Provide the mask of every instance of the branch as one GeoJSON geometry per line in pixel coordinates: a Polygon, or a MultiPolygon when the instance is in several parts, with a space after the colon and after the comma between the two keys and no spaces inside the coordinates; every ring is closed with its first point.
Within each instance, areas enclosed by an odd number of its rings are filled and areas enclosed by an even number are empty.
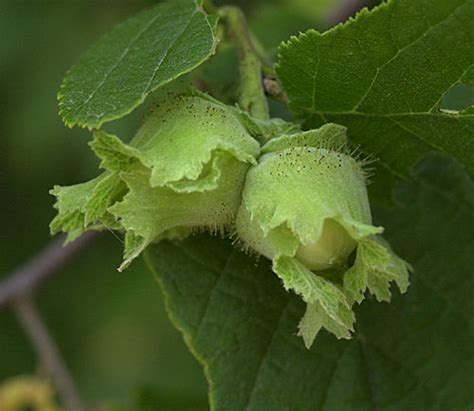
{"type": "Polygon", "coordinates": [[[32,300],[28,297],[16,300],[13,306],[19,320],[30,339],[46,371],[54,383],[68,411],[84,411],[85,409],[81,403],[72,378],[61,358],[59,351],[40,316],[32,300]]]}
{"type": "Polygon", "coordinates": [[[349,18],[354,15],[363,8],[371,5],[374,2],[370,0],[344,0],[340,2],[339,6],[335,8],[335,10],[331,12],[327,19],[327,23],[332,26],[345,21],[349,18]]]}
{"type": "Polygon", "coordinates": [[[70,244],[63,246],[64,236],[53,241],[42,251],[32,259],[19,267],[0,283],[0,307],[13,302],[16,300],[32,294],[35,289],[44,281],[56,273],[72,259],[77,254],[89,245],[92,240],[96,238],[99,234],[92,232],[87,232],[70,244]]]}
{"type": "Polygon", "coordinates": [[[256,50],[243,13],[239,8],[232,6],[225,6],[219,9],[219,14],[225,24],[229,38],[236,48],[240,62],[241,88],[240,98],[239,102],[241,107],[254,117],[260,119],[268,119],[269,115],[267,103],[263,87],[262,78],[262,62],[256,50]]]}
{"type": "Polygon", "coordinates": [[[28,262],[20,266],[4,280],[0,284],[0,308],[5,305],[11,304],[16,313],[19,320],[30,339],[46,371],[54,383],[68,411],[84,411],[85,409],[82,405],[72,378],[62,359],[58,349],[47,329],[31,298],[35,291],[44,281],[58,272],[75,256],[86,247],[97,237],[99,233],[87,232],[70,244],[63,246],[64,238],[63,236],[53,241],[42,251],[28,262]]]}

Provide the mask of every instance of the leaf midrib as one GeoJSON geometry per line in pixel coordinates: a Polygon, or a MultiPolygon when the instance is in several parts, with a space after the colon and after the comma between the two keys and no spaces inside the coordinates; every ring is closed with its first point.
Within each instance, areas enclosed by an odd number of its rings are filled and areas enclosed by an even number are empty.
{"type": "Polygon", "coordinates": [[[140,38],[151,26],[157,19],[161,15],[156,14],[137,34],[130,42],[125,48],[124,50],[117,60],[104,75],[103,79],[99,82],[97,86],[91,93],[84,101],[83,103],[76,108],[77,113],[79,111],[91,101],[100,89],[101,89],[112,73],[122,62],[129,52],[133,44],[140,39],[140,38]]]}
{"type": "Polygon", "coordinates": [[[173,40],[160,58],[159,62],[153,71],[152,75],[145,88],[142,93],[142,97],[149,92],[158,71],[167,57],[169,52],[176,43],[182,36],[186,31],[190,25],[192,21],[198,12],[197,9],[191,16],[189,20],[184,27],[173,40]]]}
{"type": "Polygon", "coordinates": [[[297,109],[295,110],[300,113],[306,112],[311,115],[315,115],[324,116],[328,115],[331,116],[354,116],[369,117],[382,118],[419,116],[422,117],[439,117],[443,118],[466,119],[470,120],[474,118],[474,114],[462,114],[462,112],[454,113],[445,113],[441,111],[433,112],[406,112],[384,113],[369,112],[345,111],[309,111],[309,109],[297,109]]]}

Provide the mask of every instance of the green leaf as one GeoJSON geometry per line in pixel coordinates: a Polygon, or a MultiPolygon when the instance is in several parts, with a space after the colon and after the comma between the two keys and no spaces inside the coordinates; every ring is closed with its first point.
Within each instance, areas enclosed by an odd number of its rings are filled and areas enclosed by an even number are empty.
{"type": "MultiPolygon", "coordinates": [[[[474,406],[472,379],[474,371],[474,332],[472,291],[474,287],[474,255],[471,251],[474,246],[474,184],[459,164],[432,157],[419,167],[413,183],[402,185],[398,197],[405,207],[377,212],[378,221],[387,227],[387,236],[396,251],[413,263],[412,284],[405,295],[394,291],[390,305],[367,300],[357,308],[354,340],[339,340],[325,331],[319,334],[310,351],[295,334],[304,306],[299,297],[285,292],[267,260],[244,256],[229,243],[214,237],[198,236],[176,243],[168,241],[150,247],[147,256],[148,263],[157,276],[165,294],[170,315],[194,353],[203,364],[210,383],[210,400],[212,410],[260,410],[415,411],[471,411],[474,406]]],[[[319,321],[311,315],[308,320],[319,321]]]]}
{"type": "Polygon", "coordinates": [[[373,191],[380,198],[389,196],[396,180],[409,178],[413,165],[432,150],[451,153],[466,165],[470,173],[474,175],[474,113],[469,110],[462,112],[441,112],[439,106],[442,98],[453,85],[460,83],[469,84],[474,73],[474,0],[390,0],[372,11],[363,10],[357,17],[322,34],[312,30],[293,38],[281,46],[277,72],[289,98],[290,107],[297,117],[304,121],[305,128],[314,128],[330,121],[347,127],[350,140],[360,145],[363,151],[378,159],[373,191]]]}
{"type": "Polygon", "coordinates": [[[83,55],[79,62],[65,77],[58,96],[61,114],[65,123],[71,127],[77,125],[89,128],[99,128],[103,123],[122,117],[130,112],[144,101],[148,94],[163,85],[196,68],[214,53],[216,44],[214,34],[215,18],[205,14],[197,0],[178,0],[165,2],[142,12],[121,24],[105,35],[83,55]]]}

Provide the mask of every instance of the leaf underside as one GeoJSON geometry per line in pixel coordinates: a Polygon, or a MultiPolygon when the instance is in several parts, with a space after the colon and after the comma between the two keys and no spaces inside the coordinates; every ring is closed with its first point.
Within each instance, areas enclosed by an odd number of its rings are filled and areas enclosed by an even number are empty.
{"type": "Polygon", "coordinates": [[[288,95],[291,109],[307,128],[314,128],[330,121],[347,127],[350,140],[359,145],[366,154],[378,159],[372,192],[380,199],[388,199],[397,180],[409,178],[414,165],[430,151],[441,151],[453,155],[466,165],[470,173],[474,175],[474,112],[470,109],[454,113],[441,111],[439,107],[442,98],[452,86],[461,83],[472,86],[474,69],[474,0],[391,0],[370,12],[363,10],[357,17],[322,34],[312,30],[291,39],[281,46],[277,73],[288,95]]]}
{"type": "Polygon", "coordinates": [[[214,237],[196,236],[179,243],[163,242],[148,249],[147,258],[163,289],[170,314],[196,356],[203,364],[211,386],[210,397],[213,410],[329,410],[348,411],[391,410],[470,411],[474,405],[474,347],[471,343],[474,333],[472,290],[474,286],[472,271],[474,256],[467,245],[474,245],[474,185],[460,165],[442,158],[430,158],[419,167],[413,183],[403,185],[398,196],[405,208],[378,212],[378,219],[387,226],[388,238],[396,250],[414,264],[411,288],[402,296],[396,291],[390,305],[367,300],[358,309],[355,336],[351,341],[339,340],[324,331],[318,336],[311,350],[307,350],[296,334],[298,322],[304,311],[304,305],[297,296],[285,292],[268,261],[262,258],[258,261],[239,252],[231,244],[214,237]]]}
{"type": "Polygon", "coordinates": [[[58,96],[61,116],[66,124],[71,127],[77,125],[89,128],[98,128],[104,123],[126,115],[143,102],[147,95],[159,87],[194,69],[214,53],[216,44],[214,33],[215,18],[206,15],[195,0],[177,0],[162,3],[140,13],[121,24],[105,35],[83,55],[78,64],[72,68],[65,78],[58,96]]]}

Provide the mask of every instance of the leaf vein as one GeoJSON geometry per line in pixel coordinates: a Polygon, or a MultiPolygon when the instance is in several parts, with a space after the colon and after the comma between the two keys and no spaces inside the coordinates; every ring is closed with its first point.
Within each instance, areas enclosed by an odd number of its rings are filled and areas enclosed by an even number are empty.
{"type": "Polygon", "coordinates": [[[434,29],[442,24],[452,16],[457,10],[463,6],[463,3],[450,12],[445,18],[441,20],[437,23],[430,27],[419,36],[415,39],[403,47],[398,50],[393,57],[392,57],[375,70],[376,72],[371,83],[366,92],[359,100],[354,106],[351,111],[357,111],[357,110],[367,97],[374,86],[382,69],[392,62],[404,51],[418,42],[429,34],[434,29]]]}
{"type": "Polygon", "coordinates": [[[327,379],[327,383],[325,387],[323,397],[321,401],[321,405],[317,407],[318,410],[323,411],[324,411],[325,408],[329,397],[329,392],[337,370],[339,368],[339,364],[342,357],[343,357],[349,346],[348,344],[344,346],[344,347],[339,353],[338,357],[336,358],[334,362],[329,376],[327,379]]]}
{"type": "Polygon", "coordinates": [[[169,45],[165,51],[162,55],[151,76],[142,93],[142,97],[148,93],[149,89],[153,82],[155,78],[158,71],[161,67],[168,54],[171,49],[186,31],[190,25],[192,21],[196,15],[197,11],[192,14],[189,20],[186,25],[177,35],[169,45]]]}
{"type": "MultiPolygon", "coordinates": [[[[235,249],[232,249],[226,259],[226,261],[222,270],[219,270],[219,274],[217,277],[208,294],[207,300],[204,308],[203,313],[197,326],[197,332],[196,330],[195,340],[199,337],[202,327],[207,316],[209,312],[209,308],[214,295],[221,281],[225,276],[230,266],[230,262],[235,254],[236,253],[235,249]]],[[[215,269],[212,271],[217,272],[215,269]]]]}
{"type": "MultiPolygon", "coordinates": [[[[110,76],[112,72],[116,69],[128,54],[132,46],[151,26],[157,19],[160,15],[155,15],[138,33],[130,42],[126,47],[115,63],[110,68],[105,74],[103,79],[99,82],[97,86],[91,93],[84,101],[84,102],[77,107],[76,110],[77,111],[81,110],[84,106],[88,104],[97,93],[103,86],[110,76]]],[[[99,116],[99,120],[103,115],[103,114],[99,116]]]]}
{"type": "Polygon", "coordinates": [[[371,374],[371,368],[369,364],[367,349],[365,345],[365,337],[362,333],[360,329],[360,325],[359,323],[358,332],[358,338],[355,338],[359,344],[361,358],[363,362],[364,366],[364,373],[366,376],[367,389],[370,403],[372,411],[381,411],[377,404],[375,400],[375,394],[372,381],[371,374]]]}
{"type": "Polygon", "coordinates": [[[291,300],[292,299],[288,299],[287,303],[283,307],[281,311],[277,322],[270,337],[267,345],[258,365],[252,389],[249,395],[245,409],[246,411],[250,411],[251,404],[253,399],[256,392],[256,388],[258,384],[259,376],[261,375],[261,371],[266,360],[269,354],[270,350],[275,338],[275,336],[280,326],[283,317],[290,304],[291,300]]]}

